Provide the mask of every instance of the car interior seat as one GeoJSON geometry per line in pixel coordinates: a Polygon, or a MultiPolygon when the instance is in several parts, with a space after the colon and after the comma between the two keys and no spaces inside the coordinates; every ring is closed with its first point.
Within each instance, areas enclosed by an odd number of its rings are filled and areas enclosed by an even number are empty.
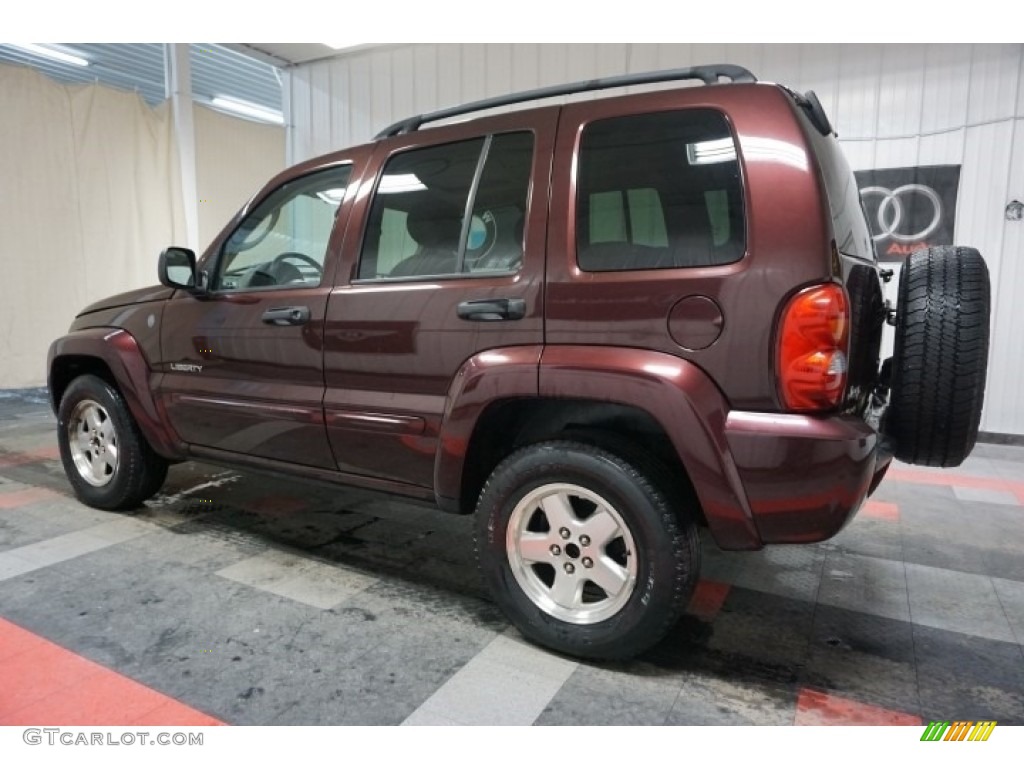
{"type": "Polygon", "coordinates": [[[409,212],[406,223],[409,234],[418,245],[417,252],[399,262],[388,274],[392,277],[401,277],[452,274],[457,269],[457,257],[461,227],[462,214],[454,210],[420,207],[409,212]]]}

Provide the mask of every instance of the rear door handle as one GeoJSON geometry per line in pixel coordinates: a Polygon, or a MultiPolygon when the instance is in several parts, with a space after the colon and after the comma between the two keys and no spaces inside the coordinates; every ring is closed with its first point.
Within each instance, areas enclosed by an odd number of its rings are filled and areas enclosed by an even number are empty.
{"type": "Polygon", "coordinates": [[[473,300],[462,302],[457,306],[457,313],[458,317],[465,320],[485,322],[522,319],[526,313],[526,301],[521,298],[499,298],[493,299],[473,300]]]}
{"type": "Polygon", "coordinates": [[[309,308],[304,306],[285,307],[271,308],[265,311],[262,316],[262,322],[273,325],[283,326],[290,325],[302,325],[309,321],[311,314],[309,308]]]}

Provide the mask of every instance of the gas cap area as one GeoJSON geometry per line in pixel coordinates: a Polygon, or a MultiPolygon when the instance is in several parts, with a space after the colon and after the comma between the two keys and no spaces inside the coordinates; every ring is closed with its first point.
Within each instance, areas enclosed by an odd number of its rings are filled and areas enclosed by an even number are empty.
{"type": "Polygon", "coordinates": [[[694,351],[708,348],[718,339],[724,326],[724,317],[718,304],[708,296],[696,295],[680,299],[671,309],[668,320],[668,328],[671,338],[684,349],[694,351]]]}

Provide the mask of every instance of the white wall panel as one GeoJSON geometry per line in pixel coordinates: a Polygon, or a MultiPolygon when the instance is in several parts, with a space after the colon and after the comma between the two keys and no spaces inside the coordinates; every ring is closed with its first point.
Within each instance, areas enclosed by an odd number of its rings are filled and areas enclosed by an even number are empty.
{"type": "Polygon", "coordinates": [[[838,48],[840,68],[837,90],[841,96],[831,114],[836,126],[843,126],[839,131],[841,136],[845,134],[854,137],[872,137],[878,135],[880,88],[882,69],[882,53],[885,46],[873,45],[855,48],[844,46],[838,48]]]}
{"type": "MultiPolygon", "coordinates": [[[[867,168],[875,168],[898,167],[905,165],[918,163],[908,163],[906,159],[919,157],[919,147],[920,141],[916,136],[911,138],[881,139],[873,142],[873,158],[870,164],[862,167],[867,168]]],[[[844,145],[844,151],[847,150],[848,145],[844,145]]]]}
{"type": "Polygon", "coordinates": [[[762,61],[752,71],[757,74],[771,71],[771,79],[776,82],[785,84],[797,82],[801,77],[801,61],[804,46],[782,45],[763,45],[762,61]]]}
{"type": "Polygon", "coordinates": [[[972,51],[971,46],[963,45],[944,44],[940,45],[928,45],[925,62],[922,120],[921,131],[926,134],[953,129],[966,125],[968,118],[967,112],[971,74],[972,51]]]}
{"type": "Polygon", "coordinates": [[[957,241],[981,248],[993,277],[993,338],[983,430],[1024,435],[1024,354],[1013,327],[1024,324],[1024,310],[1015,298],[1024,292],[1024,224],[1005,222],[1002,211],[1011,197],[1024,198],[1024,45],[938,44],[919,45],[643,44],[538,44],[510,45],[430,44],[364,51],[291,70],[291,159],[295,161],[368,140],[380,129],[403,117],[488,96],[580,79],[706,63],[736,63],[750,68],[760,79],[785,83],[799,90],[815,89],[831,117],[854,169],[940,164],[962,164],[957,241]]]}
{"type": "Polygon", "coordinates": [[[924,90],[923,86],[925,46],[882,46],[880,78],[878,85],[878,103],[877,126],[874,135],[885,136],[916,135],[921,129],[924,90]]]}
{"type": "Polygon", "coordinates": [[[356,59],[347,73],[350,91],[350,97],[348,115],[347,135],[343,135],[341,145],[344,146],[365,141],[372,137],[375,128],[382,128],[383,124],[378,125],[373,121],[372,114],[371,96],[376,83],[371,81],[371,57],[363,56],[356,59]]]}
{"type": "Polygon", "coordinates": [[[977,247],[987,259],[992,280],[992,320],[993,336],[990,353],[989,384],[981,428],[994,431],[1024,434],[1024,414],[1012,393],[1021,389],[1020,379],[1016,377],[1024,349],[1020,339],[1020,323],[1024,316],[1020,299],[1022,285],[1016,267],[1022,253],[1004,248],[1005,233],[1011,226],[1018,230],[1022,226],[1004,220],[1014,128],[1013,122],[1001,122],[968,129],[961,181],[962,198],[957,211],[957,238],[959,242],[977,247]],[[970,189],[971,195],[962,194],[970,189]]]}
{"type": "Polygon", "coordinates": [[[520,87],[531,88],[540,86],[540,50],[542,46],[535,44],[518,44],[512,46],[512,62],[511,67],[513,82],[520,87]]]}
{"type": "Polygon", "coordinates": [[[962,162],[964,144],[968,129],[962,128],[944,131],[940,133],[925,135],[920,138],[918,162],[919,165],[936,165],[962,162]]]}
{"type": "MultiPolygon", "coordinates": [[[[987,394],[987,412],[992,422],[995,418],[994,409],[998,409],[998,431],[1024,435],[1024,344],[1019,330],[1024,312],[1024,222],[1004,222],[1003,259],[998,280],[993,282],[993,292],[996,298],[994,324],[1001,332],[993,336],[990,358],[999,368],[991,372],[987,394]]],[[[1014,199],[1024,201],[1024,121],[1016,121],[1006,200],[1014,199]]],[[[1024,89],[1024,76],[1020,85],[1024,89]]],[[[1024,102],[1019,100],[1018,109],[1024,102]]]]}
{"type": "MultiPolygon", "coordinates": [[[[801,61],[799,77],[784,84],[800,90],[814,90],[818,95],[827,114],[834,119],[837,115],[840,62],[840,46],[826,44],[800,45],[801,61]]],[[[774,79],[774,75],[768,70],[755,74],[766,79],[774,79]]],[[[841,136],[849,133],[849,128],[844,125],[840,131],[841,136]]]]}
{"type": "Polygon", "coordinates": [[[334,92],[332,70],[328,64],[317,64],[310,69],[310,88],[311,96],[309,104],[309,119],[315,134],[328,136],[332,134],[332,127],[335,123],[335,111],[342,112],[344,103],[341,99],[332,97],[334,92]]]}
{"type": "Polygon", "coordinates": [[[875,141],[859,140],[855,141],[844,141],[843,147],[845,155],[850,165],[854,170],[871,169],[875,167],[874,160],[876,152],[875,147],[875,141]]]}
{"type": "Polygon", "coordinates": [[[421,113],[432,108],[439,103],[437,94],[438,78],[438,66],[437,47],[433,45],[423,45],[413,48],[412,80],[413,88],[413,113],[421,113]]]}
{"type": "Polygon", "coordinates": [[[978,45],[972,47],[971,78],[969,87],[968,114],[968,123],[975,124],[1011,117],[1014,113],[1020,65],[1020,45],[978,45]]]}

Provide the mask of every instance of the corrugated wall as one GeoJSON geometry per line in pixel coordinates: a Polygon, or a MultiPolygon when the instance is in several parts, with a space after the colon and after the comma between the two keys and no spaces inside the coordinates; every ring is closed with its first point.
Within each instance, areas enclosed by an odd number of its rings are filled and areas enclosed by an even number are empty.
{"type": "Polygon", "coordinates": [[[366,140],[386,125],[405,116],[510,91],[599,76],[728,61],[748,67],[763,80],[783,82],[800,90],[813,89],[819,94],[855,169],[958,163],[963,165],[956,228],[958,243],[979,247],[989,263],[993,282],[993,334],[983,430],[1023,435],[1024,427],[1024,348],[1014,324],[1024,324],[1024,307],[1014,301],[1024,290],[1024,223],[1004,220],[1004,207],[1012,199],[1024,200],[1024,45],[791,45],[609,44],[507,45],[401,45],[295,68],[289,77],[289,159],[293,162],[366,140]]]}

